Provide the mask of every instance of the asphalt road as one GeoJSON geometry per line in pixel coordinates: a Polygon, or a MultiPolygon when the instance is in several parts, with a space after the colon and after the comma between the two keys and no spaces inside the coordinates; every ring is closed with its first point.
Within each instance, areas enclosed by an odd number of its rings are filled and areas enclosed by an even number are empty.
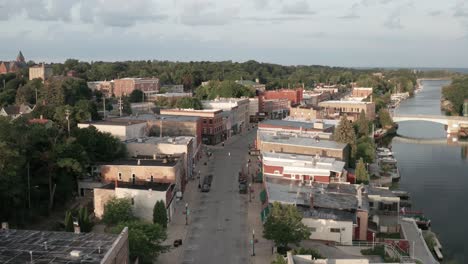
{"type": "Polygon", "coordinates": [[[189,217],[189,228],[182,263],[226,264],[233,263],[248,263],[250,256],[248,235],[251,231],[247,224],[248,195],[238,193],[238,174],[242,167],[246,165],[248,146],[255,138],[256,130],[252,130],[243,135],[237,135],[229,140],[224,147],[218,146],[208,148],[213,154],[208,166],[208,173],[213,175],[213,179],[210,192],[200,194],[198,201],[191,202],[189,217]]]}

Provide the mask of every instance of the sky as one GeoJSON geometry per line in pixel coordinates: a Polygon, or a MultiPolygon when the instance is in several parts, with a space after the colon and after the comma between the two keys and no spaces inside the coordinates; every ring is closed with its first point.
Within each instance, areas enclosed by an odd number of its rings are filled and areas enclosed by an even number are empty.
{"type": "Polygon", "coordinates": [[[61,62],[70,57],[86,61],[149,60],[197,61],[219,61],[223,60],[244,61],[251,60],[289,65],[321,65],[355,67],[468,67],[468,0],[213,0],[0,0],[0,60],[14,60],[20,49],[28,61],[61,62]]]}

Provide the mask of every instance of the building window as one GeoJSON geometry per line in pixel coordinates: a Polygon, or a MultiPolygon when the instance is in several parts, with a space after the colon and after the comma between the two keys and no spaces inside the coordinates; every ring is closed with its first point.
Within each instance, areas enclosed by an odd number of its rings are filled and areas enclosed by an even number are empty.
{"type": "Polygon", "coordinates": [[[333,233],[340,233],[340,228],[330,228],[330,232],[333,233]]]}
{"type": "Polygon", "coordinates": [[[122,174],[120,171],[118,174],[118,179],[121,180],[122,180],[122,174]]]}
{"type": "Polygon", "coordinates": [[[373,208],[374,207],[374,203],[373,202],[369,202],[369,207],[373,208]]]}
{"type": "Polygon", "coordinates": [[[133,196],[131,199],[131,203],[133,206],[135,202],[133,196]]]}
{"type": "Polygon", "coordinates": [[[315,227],[311,227],[309,228],[310,232],[316,232],[316,228],[315,227]]]}
{"type": "Polygon", "coordinates": [[[136,180],[136,178],[135,174],[132,174],[132,184],[135,184],[136,180]]]}
{"type": "Polygon", "coordinates": [[[274,170],[274,174],[280,175],[278,174],[280,174],[279,170],[274,170]]]}
{"type": "Polygon", "coordinates": [[[152,183],[154,180],[154,179],[153,175],[151,175],[150,180],[152,183]]]}
{"type": "Polygon", "coordinates": [[[211,118],[209,121],[209,124],[212,124],[213,122],[213,120],[211,118]]]}

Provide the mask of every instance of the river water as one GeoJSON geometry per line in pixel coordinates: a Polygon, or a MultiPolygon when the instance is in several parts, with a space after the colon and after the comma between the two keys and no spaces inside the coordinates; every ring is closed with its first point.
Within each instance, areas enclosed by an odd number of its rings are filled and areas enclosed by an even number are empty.
{"type": "MultiPolygon", "coordinates": [[[[468,161],[463,153],[467,147],[448,145],[438,145],[401,143],[394,140],[392,146],[401,174],[400,189],[409,191],[413,203],[412,210],[419,210],[432,220],[432,229],[437,235],[443,247],[444,262],[457,263],[468,263],[468,161]]],[[[423,81],[424,90],[413,97],[403,102],[397,110],[397,114],[413,114],[444,115],[440,109],[441,88],[450,82],[444,81],[423,81]]],[[[398,134],[409,137],[428,138],[447,138],[443,125],[429,122],[408,121],[399,123],[398,134]]]]}

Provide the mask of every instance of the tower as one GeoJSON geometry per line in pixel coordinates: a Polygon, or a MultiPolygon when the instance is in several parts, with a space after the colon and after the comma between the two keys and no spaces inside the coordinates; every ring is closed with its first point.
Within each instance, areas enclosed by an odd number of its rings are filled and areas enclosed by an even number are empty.
{"type": "Polygon", "coordinates": [[[16,62],[21,63],[25,63],[25,59],[21,51],[19,51],[18,56],[17,54],[16,62]]]}

